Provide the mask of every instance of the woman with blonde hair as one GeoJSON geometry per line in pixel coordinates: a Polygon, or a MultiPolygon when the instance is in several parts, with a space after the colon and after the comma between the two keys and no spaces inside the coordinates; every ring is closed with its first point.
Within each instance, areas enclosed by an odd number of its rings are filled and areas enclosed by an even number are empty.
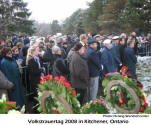
{"type": "MultiPolygon", "coordinates": [[[[40,77],[42,74],[43,76],[44,70],[41,66],[40,60],[38,56],[39,54],[39,47],[37,46],[31,46],[33,47],[29,48],[26,61],[26,64],[28,67],[29,83],[29,84],[31,87],[31,92],[34,94],[31,96],[31,100],[34,107],[37,103],[37,101],[33,98],[36,97],[37,97],[37,89],[38,85],[40,82],[40,77]]],[[[36,110],[37,109],[32,109],[33,111],[31,112],[36,113],[37,113],[36,110]]]]}

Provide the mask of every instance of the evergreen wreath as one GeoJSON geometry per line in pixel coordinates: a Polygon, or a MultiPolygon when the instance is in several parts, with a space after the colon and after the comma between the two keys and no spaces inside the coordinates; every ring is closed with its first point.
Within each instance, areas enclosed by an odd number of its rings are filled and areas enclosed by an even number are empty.
{"type": "Polygon", "coordinates": [[[38,110],[40,113],[49,114],[67,114],[78,113],[80,112],[79,103],[77,99],[76,91],[75,90],[71,88],[71,86],[62,75],[59,79],[59,77],[53,77],[52,75],[48,75],[40,78],[43,79],[40,82],[38,89],[38,99],[39,103],[38,110]]]}

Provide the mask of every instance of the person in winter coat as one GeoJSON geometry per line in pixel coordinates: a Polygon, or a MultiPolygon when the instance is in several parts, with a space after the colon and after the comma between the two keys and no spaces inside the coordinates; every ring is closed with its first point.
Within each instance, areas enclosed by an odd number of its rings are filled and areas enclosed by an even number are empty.
{"type": "Polygon", "coordinates": [[[41,64],[41,62],[38,56],[40,52],[39,52],[40,50],[38,46],[31,46],[33,47],[29,48],[26,61],[26,64],[28,68],[28,72],[29,84],[31,89],[30,91],[32,94],[29,98],[30,101],[32,106],[31,105],[31,109],[28,110],[32,113],[38,113],[37,111],[37,107],[35,107],[38,102],[36,102],[38,101],[34,98],[38,96],[37,90],[38,86],[38,85],[40,82],[40,77],[44,75],[44,69],[41,64]]]}
{"type": "Polygon", "coordinates": [[[101,62],[104,68],[103,69],[103,73],[104,75],[108,73],[115,72],[116,72],[115,61],[113,57],[113,55],[111,51],[111,45],[112,47],[111,42],[111,40],[110,39],[106,39],[104,42],[104,45],[106,46],[104,46],[101,58],[101,62]]]}
{"type": "Polygon", "coordinates": [[[121,66],[122,66],[122,63],[120,58],[119,47],[119,36],[115,36],[111,39],[113,40],[112,49],[111,47],[112,54],[114,58],[116,69],[116,71],[119,71],[121,66]]]}
{"type": "Polygon", "coordinates": [[[12,90],[14,86],[14,84],[7,79],[1,71],[0,72],[0,100],[3,94],[5,94],[7,99],[8,100],[9,100],[8,97],[8,92],[6,91],[11,90],[12,90]]]}
{"type": "Polygon", "coordinates": [[[61,49],[57,46],[54,46],[52,50],[53,54],[54,52],[53,59],[54,57],[53,71],[53,76],[59,76],[57,77],[63,76],[67,78],[67,77],[69,74],[69,69],[68,69],[64,59],[62,57],[62,53],[61,49]]]}
{"type": "Polygon", "coordinates": [[[90,78],[89,83],[89,100],[94,100],[92,101],[96,100],[96,98],[98,91],[98,86],[100,73],[102,69],[100,60],[99,56],[97,52],[97,42],[95,38],[91,38],[93,39],[89,39],[88,42],[89,46],[85,54],[86,56],[87,61],[89,70],[89,74],[90,78]]]}
{"type": "Polygon", "coordinates": [[[8,92],[8,96],[10,101],[15,101],[18,106],[21,107],[26,104],[25,96],[24,91],[23,85],[22,84],[19,70],[18,66],[16,62],[12,57],[12,55],[11,48],[3,48],[2,52],[3,58],[1,64],[1,69],[4,74],[7,78],[8,80],[14,84],[14,90],[10,92],[8,92]]]}
{"type": "Polygon", "coordinates": [[[136,66],[137,60],[136,55],[134,49],[133,49],[135,45],[134,41],[130,40],[128,40],[128,46],[125,50],[125,56],[126,64],[128,67],[129,72],[130,70],[130,75],[136,78],[136,66]]]}
{"type": "Polygon", "coordinates": [[[120,40],[119,48],[120,58],[123,66],[126,65],[125,55],[125,51],[124,53],[126,47],[127,47],[126,43],[126,39],[124,38],[120,38],[119,42],[120,40]]]}
{"type": "MultiPolygon", "coordinates": [[[[86,47],[83,47],[82,44],[78,43],[79,44],[76,44],[75,48],[75,52],[72,58],[71,64],[70,68],[71,66],[71,84],[74,89],[75,87],[76,92],[80,94],[80,96],[78,97],[79,103],[80,101],[81,107],[84,103],[84,100],[86,97],[88,85],[89,80],[89,76],[88,65],[86,59],[84,55],[86,50],[86,47]]],[[[87,102],[88,100],[86,99],[85,101],[87,102]]]]}

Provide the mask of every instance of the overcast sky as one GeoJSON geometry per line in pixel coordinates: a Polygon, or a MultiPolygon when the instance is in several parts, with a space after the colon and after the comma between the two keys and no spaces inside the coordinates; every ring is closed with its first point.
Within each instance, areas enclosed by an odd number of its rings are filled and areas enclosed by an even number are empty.
{"type": "Polygon", "coordinates": [[[29,18],[32,19],[36,20],[40,22],[44,22],[47,23],[52,22],[52,20],[56,19],[60,21],[64,20],[65,18],[70,16],[73,12],[80,8],[84,9],[88,7],[87,4],[87,2],[91,2],[94,0],[23,0],[28,3],[28,7],[27,7],[32,13],[31,17],[29,18]]]}

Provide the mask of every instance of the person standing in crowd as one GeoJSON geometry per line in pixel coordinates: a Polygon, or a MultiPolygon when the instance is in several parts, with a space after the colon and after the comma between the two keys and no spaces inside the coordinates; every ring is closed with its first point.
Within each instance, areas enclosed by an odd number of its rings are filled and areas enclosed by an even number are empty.
{"type": "Polygon", "coordinates": [[[93,37],[96,39],[97,43],[97,51],[101,51],[100,50],[102,47],[102,40],[100,35],[98,34],[93,37]]]}
{"type": "Polygon", "coordinates": [[[68,74],[69,76],[69,71],[66,64],[64,59],[63,59],[61,55],[62,55],[62,51],[61,50],[58,46],[54,46],[52,49],[52,53],[54,54],[53,57],[54,61],[53,68],[53,74],[52,72],[53,76],[59,76],[57,77],[64,76],[67,78],[68,74]]]}
{"type": "Polygon", "coordinates": [[[100,60],[99,56],[97,52],[97,42],[95,38],[91,38],[93,39],[89,39],[88,42],[89,46],[85,54],[86,56],[87,61],[89,70],[90,81],[89,82],[89,95],[90,93],[89,97],[90,95],[89,99],[94,101],[95,99],[96,101],[96,97],[98,92],[98,86],[100,73],[102,69],[100,60]]]}
{"type": "MultiPolygon", "coordinates": [[[[34,46],[30,48],[29,48],[26,61],[26,65],[28,66],[28,72],[29,80],[29,84],[31,87],[31,92],[33,93],[31,97],[30,95],[30,99],[32,103],[32,107],[36,105],[38,103],[35,99],[35,97],[39,96],[38,95],[37,90],[38,85],[40,82],[40,76],[43,76],[44,70],[41,65],[40,58],[39,60],[38,54],[39,56],[39,51],[40,51],[38,46],[36,46],[38,47],[34,46]]],[[[34,113],[37,113],[36,109],[37,111],[36,107],[30,110],[33,110],[30,112],[34,113]]]]}
{"type": "Polygon", "coordinates": [[[61,49],[61,57],[64,59],[66,59],[67,55],[66,51],[64,51],[66,50],[62,47],[63,41],[64,43],[63,38],[60,37],[56,39],[57,46],[61,49]]]}
{"type": "MultiPolygon", "coordinates": [[[[49,63],[49,67],[52,67],[54,62],[52,51],[52,45],[49,40],[45,42],[46,44],[46,50],[44,54],[42,60],[44,61],[42,62],[46,62],[49,63]]],[[[53,70],[49,68],[50,72],[53,70]]]]}
{"type": "Polygon", "coordinates": [[[0,71],[0,100],[3,94],[6,95],[6,99],[9,100],[8,97],[8,92],[6,91],[11,91],[13,89],[14,85],[14,84],[7,79],[4,74],[0,71]]]}
{"type": "Polygon", "coordinates": [[[12,55],[11,48],[3,48],[3,50],[1,52],[3,56],[3,58],[1,64],[1,69],[4,74],[7,78],[8,80],[14,84],[14,90],[10,92],[8,92],[8,96],[10,101],[15,101],[17,105],[21,108],[22,106],[26,104],[25,96],[23,86],[21,81],[20,72],[18,66],[16,62],[12,57],[12,55]]]}
{"type": "Polygon", "coordinates": [[[110,32],[107,36],[107,40],[108,39],[112,40],[113,36],[112,32],[111,34],[110,32]]]}
{"type": "Polygon", "coordinates": [[[112,46],[111,41],[110,39],[106,39],[103,43],[104,43],[104,46],[101,58],[101,62],[104,68],[103,69],[103,73],[104,75],[108,73],[115,72],[116,72],[115,62],[114,59],[111,49],[112,46]]]}
{"type": "Polygon", "coordinates": [[[75,87],[76,92],[80,94],[79,98],[78,96],[79,103],[80,101],[81,107],[84,103],[84,98],[87,103],[88,100],[86,99],[88,84],[89,80],[89,76],[88,65],[86,59],[84,55],[86,50],[86,47],[82,46],[82,44],[78,43],[77,45],[76,43],[75,49],[74,47],[75,52],[72,59],[71,64],[71,84],[74,89],[75,87]]]}
{"type": "Polygon", "coordinates": [[[135,41],[134,46],[134,48],[133,48],[136,55],[138,54],[139,50],[138,45],[139,47],[139,41],[138,40],[135,32],[132,32],[131,35],[132,39],[136,40],[135,41]]]}
{"type": "Polygon", "coordinates": [[[5,39],[4,38],[0,38],[0,49],[4,47],[5,47],[5,39]]]}
{"type": "Polygon", "coordinates": [[[127,47],[126,43],[126,39],[124,38],[120,38],[119,41],[120,45],[119,43],[119,48],[120,58],[123,66],[126,65],[125,55],[125,51],[124,53],[126,47],[127,47]]]}
{"type": "Polygon", "coordinates": [[[12,47],[12,42],[11,41],[7,41],[6,43],[6,47],[8,47],[12,48],[13,46],[12,47]]]}
{"type": "Polygon", "coordinates": [[[122,67],[122,63],[120,58],[119,47],[119,36],[115,36],[111,39],[113,40],[112,48],[111,49],[114,60],[116,68],[116,72],[117,70],[119,73],[120,69],[121,65],[122,67]]]}
{"type": "Polygon", "coordinates": [[[26,38],[25,40],[24,38],[24,45],[22,49],[21,50],[22,55],[24,59],[26,58],[27,54],[30,44],[30,40],[26,38]]]}
{"type": "Polygon", "coordinates": [[[86,34],[81,34],[80,37],[80,42],[82,45],[83,46],[87,46],[87,38],[86,34]]]}
{"type": "Polygon", "coordinates": [[[136,66],[137,60],[136,55],[134,49],[133,49],[135,45],[134,41],[133,41],[130,39],[129,38],[127,45],[128,43],[128,46],[125,50],[125,56],[126,64],[128,67],[129,72],[130,70],[130,76],[133,76],[131,77],[136,78],[136,66]]]}

